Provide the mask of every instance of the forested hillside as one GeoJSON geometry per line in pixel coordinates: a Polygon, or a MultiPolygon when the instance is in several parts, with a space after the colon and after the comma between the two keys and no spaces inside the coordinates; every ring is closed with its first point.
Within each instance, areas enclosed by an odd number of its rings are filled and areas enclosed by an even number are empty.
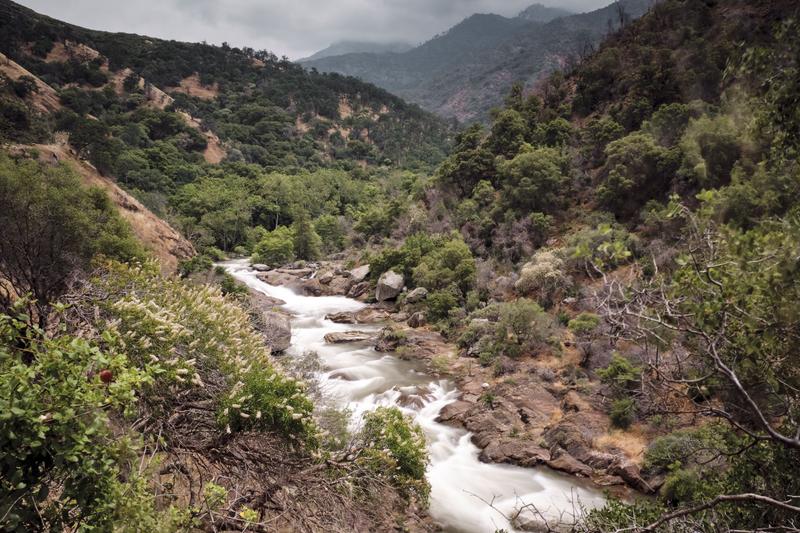
{"type": "Polygon", "coordinates": [[[489,14],[473,15],[444,33],[405,53],[384,55],[362,53],[333,56],[302,62],[305,66],[323,72],[336,72],[357,77],[375,84],[442,116],[468,122],[489,120],[489,111],[502,103],[502,98],[515,82],[521,82],[530,88],[554,70],[561,69],[589,53],[610,32],[645,13],[654,2],[650,0],[622,0],[602,9],[577,15],[533,5],[516,17],[510,18],[489,14]]]}
{"type": "MultiPolygon", "coordinates": [[[[534,86],[519,83],[491,96],[503,100],[486,127],[475,123],[454,135],[435,118],[383,91],[350,78],[311,72],[266,53],[89,31],[51,20],[9,3],[1,2],[0,136],[0,415],[0,529],[11,531],[436,531],[442,524],[474,531],[458,502],[437,500],[434,462],[464,443],[472,460],[467,478],[483,476],[498,462],[515,500],[511,514],[492,499],[466,500],[516,530],[599,532],[795,531],[800,520],[800,271],[800,116],[800,8],[794,0],[664,0],[534,86]],[[89,185],[117,184],[179,230],[193,244],[175,275],[165,275],[123,208],[146,209],[89,185]],[[519,476],[546,484],[552,469],[567,487],[607,491],[598,506],[540,509],[515,492],[519,476]],[[280,287],[282,298],[309,297],[306,307],[346,301],[346,311],[301,316],[292,326],[281,301],[254,290],[250,283],[280,287]],[[373,406],[396,403],[360,414],[329,404],[321,377],[330,385],[363,387],[373,406]],[[346,367],[330,369],[295,342],[322,324],[333,329],[312,350],[330,345],[346,367]],[[433,416],[418,426],[409,416],[446,396],[436,417],[450,439],[425,448],[433,416]],[[379,361],[414,381],[376,393],[379,361]]],[[[506,20],[479,17],[466,22],[485,29],[481,43],[496,46],[506,20]]],[[[569,17],[538,24],[571,39],[565,20],[592,20],[569,17]]],[[[519,71],[534,76],[532,65],[520,62],[519,71]]]]}

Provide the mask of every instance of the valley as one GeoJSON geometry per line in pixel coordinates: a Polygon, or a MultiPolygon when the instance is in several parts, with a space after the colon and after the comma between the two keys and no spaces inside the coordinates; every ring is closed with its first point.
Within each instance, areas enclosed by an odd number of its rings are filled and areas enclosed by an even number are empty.
{"type": "Polygon", "coordinates": [[[0,531],[207,532],[250,531],[576,532],[793,531],[800,516],[800,454],[799,293],[800,120],[795,111],[800,93],[800,10],[793,0],[623,0],[584,14],[535,3],[513,18],[479,13],[417,47],[400,40],[378,44],[353,35],[296,64],[269,51],[92,30],[57,20],[7,0],[0,2],[0,531]]]}

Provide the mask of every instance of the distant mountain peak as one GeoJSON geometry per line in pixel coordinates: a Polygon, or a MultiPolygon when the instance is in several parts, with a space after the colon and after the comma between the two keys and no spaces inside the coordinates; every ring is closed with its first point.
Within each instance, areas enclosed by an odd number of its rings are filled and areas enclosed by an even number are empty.
{"type": "Polygon", "coordinates": [[[298,60],[300,62],[316,60],[328,57],[357,53],[387,54],[388,53],[405,53],[416,46],[408,42],[399,41],[383,43],[367,41],[343,40],[332,44],[326,48],[315,53],[309,57],[298,60]]]}
{"type": "Polygon", "coordinates": [[[518,14],[517,18],[532,22],[546,23],[558,18],[574,14],[570,11],[562,8],[545,6],[539,3],[531,5],[518,14]]]}

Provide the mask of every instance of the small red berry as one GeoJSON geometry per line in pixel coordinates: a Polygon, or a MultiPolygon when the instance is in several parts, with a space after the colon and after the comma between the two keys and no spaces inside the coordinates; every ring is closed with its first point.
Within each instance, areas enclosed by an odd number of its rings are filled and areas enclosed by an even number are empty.
{"type": "Polygon", "coordinates": [[[111,370],[105,369],[107,370],[102,370],[99,374],[101,381],[106,384],[110,383],[113,379],[113,374],[111,370]]]}

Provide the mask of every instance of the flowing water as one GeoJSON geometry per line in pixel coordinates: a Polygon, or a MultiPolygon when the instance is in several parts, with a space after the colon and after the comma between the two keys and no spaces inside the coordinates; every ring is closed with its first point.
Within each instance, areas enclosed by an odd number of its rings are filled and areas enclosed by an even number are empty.
{"type": "Polygon", "coordinates": [[[286,287],[273,286],[260,281],[243,260],[223,264],[235,278],[252,288],[286,303],[284,308],[295,316],[292,322],[292,345],[287,356],[297,356],[309,351],[317,352],[325,369],[318,377],[323,394],[337,406],[350,409],[356,424],[363,413],[378,406],[395,406],[412,415],[426,435],[431,459],[427,474],[431,487],[430,513],[447,531],[470,533],[491,533],[498,529],[514,530],[505,518],[521,505],[532,504],[548,519],[571,518],[579,507],[590,508],[603,504],[603,498],[599,491],[579,484],[577,480],[544,468],[529,469],[508,465],[486,464],[478,460],[479,450],[470,440],[471,435],[464,430],[437,423],[436,418],[441,408],[458,398],[458,392],[449,381],[436,379],[424,373],[419,365],[377,352],[365,343],[338,345],[325,344],[323,337],[326,333],[356,330],[378,330],[377,326],[336,324],[324,318],[328,313],[356,311],[366,306],[360,302],[343,297],[302,297],[286,287]],[[494,509],[484,502],[493,502],[494,509]]]}

